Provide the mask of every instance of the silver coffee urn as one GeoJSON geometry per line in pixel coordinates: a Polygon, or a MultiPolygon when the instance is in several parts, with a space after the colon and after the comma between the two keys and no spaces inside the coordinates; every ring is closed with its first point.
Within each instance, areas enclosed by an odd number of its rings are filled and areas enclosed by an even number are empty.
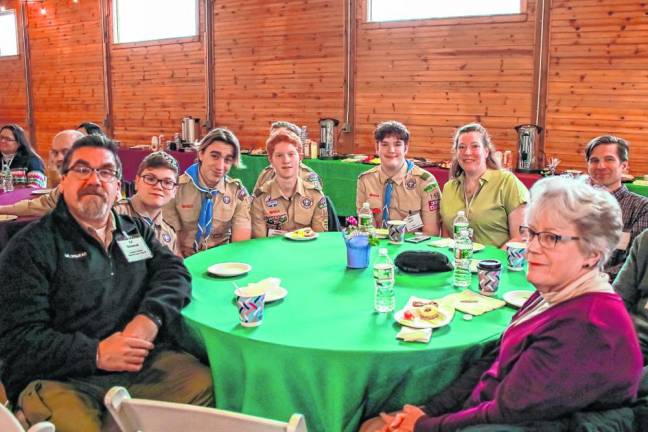
{"type": "Polygon", "coordinates": [[[330,159],[334,158],[336,154],[335,144],[336,136],[336,128],[339,124],[339,120],[331,118],[323,118],[319,120],[320,128],[320,146],[319,157],[322,159],[330,159]]]}
{"type": "Polygon", "coordinates": [[[200,139],[200,119],[189,116],[182,119],[181,128],[181,139],[183,147],[190,147],[195,142],[200,139]]]}
{"type": "Polygon", "coordinates": [[[515,126],[518,136],[518,156],[517,171],[529,173],[539,173],[544,166],[543,155],[540,148],[540,143],[539,136],[543,129],[539,126],[534,124],[523,124],[515,126]]]}

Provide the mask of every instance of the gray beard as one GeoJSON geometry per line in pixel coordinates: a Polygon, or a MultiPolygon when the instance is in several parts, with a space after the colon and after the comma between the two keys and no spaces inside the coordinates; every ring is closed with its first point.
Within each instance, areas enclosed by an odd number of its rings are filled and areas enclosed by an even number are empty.
{"type": "Polygon", "coordinates": [[[106,217],[107,214],[110,209],[106,201],[104,201],[101,197],[94,195],[89,195],[82,198],[79,203],[79,209],[83,217],[89,220],[100,220],[106,217]]]}

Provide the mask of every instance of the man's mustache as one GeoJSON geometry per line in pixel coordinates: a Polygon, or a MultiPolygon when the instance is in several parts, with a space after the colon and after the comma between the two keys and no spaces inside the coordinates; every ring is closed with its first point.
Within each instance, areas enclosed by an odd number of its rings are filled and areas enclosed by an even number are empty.
{"type": "Polygon", "coordinates": [[[93,186],[89,186],[79,190],[78,195],[78,199],[79,199],[86,195],[97,195],[103,198],[107,198],[107,194],[99,187],[93,186]]]}

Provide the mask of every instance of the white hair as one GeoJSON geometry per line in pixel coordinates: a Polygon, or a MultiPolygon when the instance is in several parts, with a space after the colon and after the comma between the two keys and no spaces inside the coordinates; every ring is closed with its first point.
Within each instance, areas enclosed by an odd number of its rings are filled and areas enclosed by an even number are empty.
{"type": "Polygon", "coordinates": [[[586,176],[573,177],[569,176],[555,176],[542,179],[534,184],[530,192],[531,196],[526,215],[527,223],[537,218],[539,214],[545,211],[550,211],[552,216],[568,222],[575,226],[580,239],[578,244],[582,252],[587,255],[595,253],[600,253],[598,266],[602,269],[616,247],[620,239],[623,226],[620,206],[612,194],[603,188],[590,185],[586,176]]]}

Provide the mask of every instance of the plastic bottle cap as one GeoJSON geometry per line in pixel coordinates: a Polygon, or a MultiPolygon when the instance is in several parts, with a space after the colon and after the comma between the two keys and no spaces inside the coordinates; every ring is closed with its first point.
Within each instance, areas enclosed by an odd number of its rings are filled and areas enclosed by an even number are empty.
{"type": "Polygon", "coordinates": [[[369,208],[369,204],[368,202],[364,202],[362,207],[365,208],[369,208]]]}

